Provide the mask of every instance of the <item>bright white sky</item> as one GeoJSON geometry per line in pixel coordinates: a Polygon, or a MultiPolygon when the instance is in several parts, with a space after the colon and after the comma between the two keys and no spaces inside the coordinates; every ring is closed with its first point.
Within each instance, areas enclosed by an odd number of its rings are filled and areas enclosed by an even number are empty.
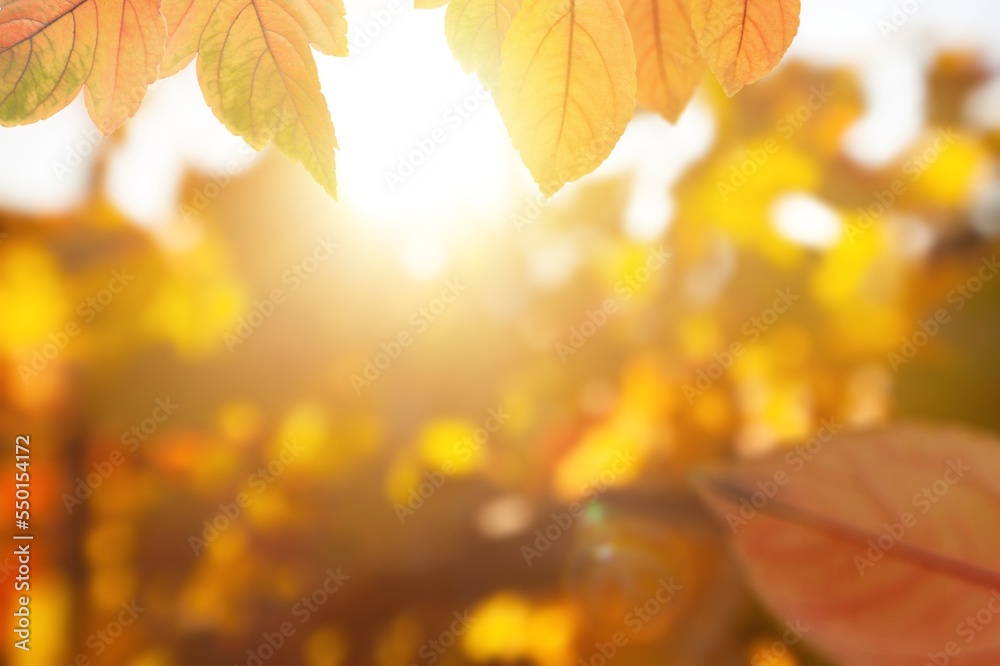
{"type": "MultiPolygon", "coordinates": [[[[337,168],[341,201],[366,213],[372,221],[434,230],[447,219],[469,217],[463,213],[506,219],[513,186],[530,196],[536,191],[513,149],[491,100],[484,102],[458,125],[444,116],[450,107],[463,101],[476,102],[477,80],[464,74],[450,54],[443,33],[444,10],[414,10],[409,2],[377,32],[376,13],[387,15],[388,0],[347,0],[352,55],[347,60],[317,55],[323,88],[328,99],[340,144],[337,168]],[[440,126],[448,137],[423,166],[392,194],[385,183],[385,171],[398,167],[398,158],[440,126]],[[367,42],[357,36],[364,26],[378,33],[367,42]]],[[[983,47],[1000,68],[1000,2],[990,0],[906,0],[921,6],[901,29],[884,38],[877,25],[905,0],[804,0],[801,28],[788,56],[828,64],[853,64],[863,74],[872,112],[849,136],[844,149],[860,162],[879,165],[905,149],[923,122],[917,113],[923,96],[921,70],[933,46],[983,47]]],[[[193,67],[154,85],[137,116],[130,123],[125,143],[112,159],[108,188],[113,201],[138,222],[152,227],[169,224],[174,217],[177,188],[185,165],[210,173],[235,158],[250,164],[241,141],[228,134],[202,100],[193,67]]],[[[74,206],[85,193],[91,169],[90,159],[60,175],[54,165],[67,163],[68,151],[95,135],[80,98],[50,120],[25,127],[0,130],[0,207],[37,211],[60,211],[74,206]]],[[[694,104],[675,128],[653,117],[637,118],[599,173],[638,168],[639,178],[625,224],[636,237],[655,237],[668,225],[671,206],[666,187],[711,144],[714,122],[701,104],[694,104]]]]}

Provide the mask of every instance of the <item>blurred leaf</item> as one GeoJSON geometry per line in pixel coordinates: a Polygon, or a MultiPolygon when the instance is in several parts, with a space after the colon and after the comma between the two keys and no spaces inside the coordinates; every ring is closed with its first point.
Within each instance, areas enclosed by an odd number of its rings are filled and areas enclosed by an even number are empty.
{"type": "Polygon", "coordinates": [[[950,665],[994,664],[1000,645],[1000,625],[962,623],[988,605],[1000,584],[1000,557],[993,532],[982,527],[1000,520],[1000,441],[949,428],[903,425],[886,429],[839,436],[827,443],[815,438],[810,445],[748,463],[726,473],[705,477],[699,486],[704,498],[734,531],[738,548],[755,589],[782,619],[807,626],[807,637],[843,664],[858,665],[922,666],[930,653],[945,653],[950,665]]]}

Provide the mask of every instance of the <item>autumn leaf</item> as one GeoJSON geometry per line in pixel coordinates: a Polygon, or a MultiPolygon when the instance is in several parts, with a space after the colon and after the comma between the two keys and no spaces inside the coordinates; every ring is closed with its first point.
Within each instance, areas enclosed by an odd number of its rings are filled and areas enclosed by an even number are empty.
{"type": "Polygon", "coordinates": [[[131,0],[108,2],[98,0],[98,37],[94,55],[94,62],[85,90],[86,103],[91,116],[104,134],[109,134],[137,111],[145,95],[148,84],[157,80],[160,64],[163,58],[166,33],[165,21],[160,12],[160,0],[131,0]]]}
{"type": "Polygon", "coordinates": [[[855,666],[922,666],[931,654],[944,654],[951,666],[997,663],[1000,653],[1000,622],[976,629],[962,623],[989,605],[1000,606],[1000,558],[994,526],[1000,522],[1000,440],[948,428],[904,425],[862,433],[817,437],[803,445],[745,465],[723,474],[702,479],[701,493],[735,533],[736,544],[755,589],[783,620],[797,621],[809,629],[806,636],[839,662],[855,666]]]}
{"type": "Polygon", "coordinates": [[[721,84],[727,95],[732,96],[746,85],[759,79],[768,73],[778,64],[797,33],[799,22],[800,0],[691,0],[691,24],[698,43],[709,67],[721,84]]]}
{"type": "Polygon", "coordinates": [[[622,7],[634,43],[637,67],[637,101],[639,105],[658,112],[671,122],[676,122],[693,95],[705,70],[705,63],[701,56],[698,44],[690,25],[690,0],[623,0],[622,7]]]}
{"type": "Polygon", "coordinates": [[[636,88],[635,63],[632,41],[618,0],[527,0],[512,22],[501,50],[500,81],[496,101],[512,140],[542,191],[547,197],[556,192],[566,183],[577,179],[593,170],[608,156],[634,113],[636,88]]]}
{"type": "Polygon", "coordinates": [[[103,133],[110,134],[137,111],[149,84],[156,80],[164,53],[165,27],[158,0],[15,0],[0,11],[0,114],[0,122],[6,125],[30,123],[50,116],[70,102],[85,83],[86,104],[94,122],[103,133]]]}
{"type": "Polygon", "coordinates": [[[445,30],[447,39],[452,52],[466,73],[478,72],[480,79],[489,88],[495,88],[499,79],[501,48],[506,34],[514,17],[520,7],[520,0],[452,0],[445,14],[445,30]]]}
{"type": "Polygon", "coordinates": [[[165,62],[167,73],[178,71],[197,53],[199,82],[206,100],[216,115],[230,131],[241,136],[257,150],[272,141],[284,154],[300,161],[331,195],[336,196],[335,159],[336,138],[325,99],[321,93],[316,65],[310,50],[310,43],[328,55],[347,56],[346,24],[343,4],[337,0],[185,0],[164,7],[170,34],[165,62]]]}

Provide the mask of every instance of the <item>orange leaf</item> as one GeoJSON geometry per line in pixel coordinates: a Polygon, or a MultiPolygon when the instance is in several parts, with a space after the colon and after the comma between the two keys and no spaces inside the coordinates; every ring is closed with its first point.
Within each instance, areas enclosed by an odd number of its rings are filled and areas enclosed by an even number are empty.
{"type": "Polygon", "coordinates": [[[0,110],[0,121],[7,125],[29,123],[48,117],[68,104],[85,84],[87,108],[96,125],[105,134],[111,133],[136,112],[150,83],[156,80],[164,51],[165,27],[158,0],[15,0],[0,12],[0,110]]]}
{"type": "Polygon", "coordinates": [[[330,55],[347,56],[345,9],[340,0],[183,0],[164,7],[170,34],[164,68],[169,74],[179,70],[198,52],[198,78],[207,103],[228,129],[258,149],[271,142],[285,154],[300,161],[330,194],[336,196],[335,159],[336,137],[325,99],[321,93],[317,70],[309,44],[330,55]]]}
{"type": "Polygon", "coordinates": [[[1000,553],[995,525],[1000,524],[1000,440],[953,429],[908,425],[861,433],[840,435],[827,443],[815,438],[807,444],[702,480],[702,495],[735,533],[736,543],[755,589],[783,620],[802,623],[806,637],[843,664],[853,666],[923,666],[932,654],[941,654],[950,666],[981,666],[1000,662],[1000,622],[968,621],[992,604],[992,615],[1000,611],[1000,553]]]}
{"type": "MultiPolygon", "coordinates": [[[[259,0],[255,2],[240,3],[241,8],[252,9],[252,13],[262,17],[267,24],[267,18],[283,12],[296,23],[299,29],[305,31],[307,39],[318,47],[321,52],[331,55],[347,56],[346,24],[343,3],[339,1],[317,0],[259,0]]],[[[205,37],[204,32],[213,13],[219,9],[220,3],[209,0],[172,0],[164,4],[162,11],[167,20],[169,36],[163,66],[163,77],[180,71],[195,56],[201,42],[205,37]]]]}
{"type": "Polygon", "coordinates": [[[778,64],[797,33],[799,22],[800,0],[691,0],[691,25],[705,59],[727,94],[731,96],[747,85],[766,75],[778,64]]]}
{"type": "Polygon", "coordinates": [[[697,88],[705,69],[696,38],[690,26],[690,0],[623,0],[622,5],[635,47],[638,86],[637,101],[639,105],[659,112],[671,122],[676,122],[697,88]]]}
{"type": "Polygon", "coordinates": [[[137,111],[145,95],[148,84],[157,80],[160,64],[163,58],[166,33],[165,20],[160,14],[160,0],[121,0],[115,1],[97,0],[98,14],[97,21],[98,37],[94,55],[94,64],[87,81],[85,97],[89,113],[103,133],[109,134],[137,111]]]}

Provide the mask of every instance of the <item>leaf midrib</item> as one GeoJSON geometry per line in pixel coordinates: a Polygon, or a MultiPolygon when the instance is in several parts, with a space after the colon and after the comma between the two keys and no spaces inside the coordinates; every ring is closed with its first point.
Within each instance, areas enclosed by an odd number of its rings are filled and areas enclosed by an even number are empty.
{"type": "MultiPolygon", "coordinates": [[[[932,572],[944,574],[984,588],[1000,587],[1000,572],[898,540],[885,556],[904,561],[932,572]]],[[[858,528],[840,521],[792,504],[777,498],[771,498],[759,511],[777,518],[786,520],[802,527],[823,533],[834,538],[865,547],[870,539],[880,536],[863,528],[858,528]]],[[[736,482],[718,477],[706,477],[706,482],[718,493],[730,499],[749,499],[754,492],[736,482]]]]}

